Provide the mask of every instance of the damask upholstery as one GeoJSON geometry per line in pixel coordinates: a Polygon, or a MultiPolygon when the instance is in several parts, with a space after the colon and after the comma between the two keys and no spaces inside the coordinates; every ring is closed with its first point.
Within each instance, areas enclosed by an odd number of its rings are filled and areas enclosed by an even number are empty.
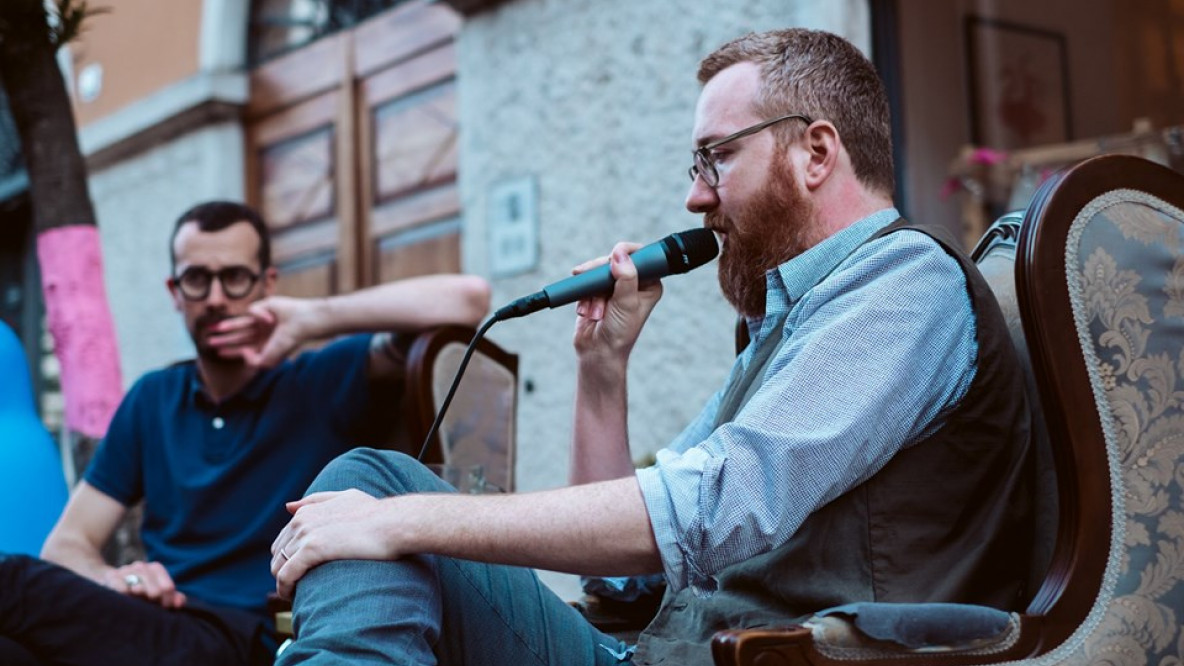
{"type": "Polygon", "coordinates": [[[1145,664],[1181,663],[1184,652],[1184,451],[1184,253],[1181,248],[1184,210],[1145,192],[1124,189],[1105,194],[1089,204],[1069,231],[1074,269],[1070,283],[1079,333],[1089,344],[1091,379],[1103,393],[1110,412],[1111,463],[1120,491],[1113,494],[1114,531],[1112,553],[1102,594],[1108,603],[1097,606],[1095,629],[1066,657],[1076,663],[1145,664]]]}
{"type": "MultiPolygon", "coordinates": [[[[1018,302],[1056,466],[1060,508],[1055,548],[1043,585],[1024,614],[1014,614],[1020,632],[983,654],[983,643],[912,650],[869,643],[856,659],[835,652],[834,626],[815,621],[784,630],[732,631],[717,636],[714,652],[717,664],[1019,664],[1034,666],[1083,664],[1180,666],[1184,659],[1184,411],[1184,176],[1133,156],[1104,156],[1081,163],[1044,185],[1023,218],[1016,261],[1018,302]]],[[[842,633],[849,648],[853,629],[848,623],[842,633]]]]}

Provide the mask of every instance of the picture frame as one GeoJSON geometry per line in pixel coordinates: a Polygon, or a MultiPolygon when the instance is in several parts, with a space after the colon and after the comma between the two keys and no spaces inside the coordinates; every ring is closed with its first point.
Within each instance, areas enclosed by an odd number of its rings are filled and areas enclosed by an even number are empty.
{"type": "Polygon", "coordinates": [[[972,140],[975,145],[1001,150],[1010,150],[1066,142],[1073,138],[1070,104],[1067,47],[1064,35],[1057,32],[996,19],[967,15],[965,26],[966,61],[972,140]]]}

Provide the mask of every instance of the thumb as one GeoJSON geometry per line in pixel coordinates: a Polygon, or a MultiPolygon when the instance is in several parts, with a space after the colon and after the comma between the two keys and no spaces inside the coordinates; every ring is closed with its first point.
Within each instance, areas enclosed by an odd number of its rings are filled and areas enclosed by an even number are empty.
{"type": "Polygon", "coordinates": [[[323,491],[310,494],[298,500],[287,502],[285,506],[289,512],[293,514],[301,508],[308,505],[317,503],[327,501],[341,494],[341,492],[335,491],[323,491]]]}
{"type": "Polygon", "coordinates": [[[610,258],[610,270],[613,277],[617,283],[623,282],[636,282],[638,278],[638,274],[637,269],[625,245],[626,244],[619,244],[613,248],[610,258]]]}
{"type": "Polygon", "coordinates": [[[241,359],[249,366],[255,368],[264,367],[264,356],[262,353],[251,348],[245,347],[237,351],[237,352],[241,359]]]}

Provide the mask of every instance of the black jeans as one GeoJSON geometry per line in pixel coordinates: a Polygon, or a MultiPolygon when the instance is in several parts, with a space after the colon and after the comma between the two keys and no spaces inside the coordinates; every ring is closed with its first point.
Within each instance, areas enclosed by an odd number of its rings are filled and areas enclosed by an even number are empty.
{"type": "Polygon", "coordinates": [[[274,656],[274,637],[259,617],[241,610],[209,607],[192,600],[183,609],[171,610],[110,590],[57,565],[22,555],[0,556],[0,664],[35,665],[63,664],[88,666],[154,664],[252,666],[270,664],[274,656]]]}

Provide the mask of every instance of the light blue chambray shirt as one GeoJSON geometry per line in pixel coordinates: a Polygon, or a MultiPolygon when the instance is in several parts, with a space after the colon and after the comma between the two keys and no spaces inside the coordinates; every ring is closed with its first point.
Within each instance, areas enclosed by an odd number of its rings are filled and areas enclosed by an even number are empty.
{"type": "Polygon", "coordinates": [[[973,315],[964,274],[958,262],[928,236],[913,230],[899,231],[863,244],[879,230],[900,217],[891,207],[864,218],[768,273],[766,315],[747,322],[753,342],[736,360],[726,384],[669,447],[658,452],[656,465],[636,471],[671,590],[691,586],[700,593],[715,591],[715,575],[728,566],[783,545],[812,512],[873,475],[897,452],[934,432],[967,391],[974,376],[977,349],[973,315]],[[732,421],[711,430],[723,395],[731,383],[739,380],[759,343],[784,316],[783,339],[767,370],[762,385],[732,421]]]}

